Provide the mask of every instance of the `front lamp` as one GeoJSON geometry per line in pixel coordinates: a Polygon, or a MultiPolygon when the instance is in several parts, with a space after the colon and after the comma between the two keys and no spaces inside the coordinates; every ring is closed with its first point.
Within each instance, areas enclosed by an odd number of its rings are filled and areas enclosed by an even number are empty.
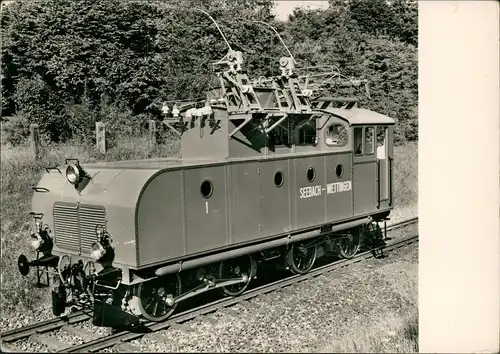
{"type": "Polygon", "coordinates": [[[31,235],[31,240],[30,242],[32,247],[34,251],[39,251],[44,243],[44,241],[41,236],[37,233],[31,235]]]}
{"type": "Polygon", "coordinates": [[[66,175],[67,179],[71,184],[75,184],[79,182],[81,178],[80,169],[77,165],[73,164],[69,164],[66,170],[66,175]]]}
{"type": "Polygon", "coordinates": [[[91,251],[91,257],[96,261],[98,261],[103,258],[106,252],[106,251],[100,242],[95,242],[92,244],[91,251]]]}

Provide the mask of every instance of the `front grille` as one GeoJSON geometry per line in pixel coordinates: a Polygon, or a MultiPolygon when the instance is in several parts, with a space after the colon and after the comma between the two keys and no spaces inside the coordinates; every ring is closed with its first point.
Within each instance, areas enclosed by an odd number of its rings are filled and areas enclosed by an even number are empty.
{"type": "Polygon", "coordinates": [[[78,212],[78,205],[74,203],[70,204],[64,203],[55,203],[53,212],[54,224],[55,244],[60,248],[64,249],[80,251],[78,212]]]}
{"type": "Polygon", "coordinates": [[[55,241],[58,248],[76,251],[80,253],[89,253],[93,242],[97,241],[96,231],[96,225],[100,225],[106,229],[106,215],[105,208],[101,206],[89,205],[74,203],[55,202],[53,210],[55,241]]]}

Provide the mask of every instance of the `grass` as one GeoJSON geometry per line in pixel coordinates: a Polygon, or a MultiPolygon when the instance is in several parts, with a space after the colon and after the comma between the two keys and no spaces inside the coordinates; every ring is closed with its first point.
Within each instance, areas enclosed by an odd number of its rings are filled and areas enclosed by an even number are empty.
{"type": "MultiPolygon", "coordinates": [[[[369,309],[357,320],[349,320],[344,324],[339,325],[348,328],[339,336],[334,336],[334,342],[326,340],[326,344],[319,348],[319,352],[332,353],[411,353],[418,352],[418,296],[417,292],[418,286],[418,249],[414,249],[411,254],[396,262],[385,264],[376,268],[375,273],[382,277],[384,285],[389,287],[381,300],[382,303],[396,301],[397,306],[385,306],[382,312],[369,309]]],[[[366,294],[359,294],[359,296],[371,296],[369,289],[366,294]]]]}
{"type": "Polygon", "coordinates": [[[412,217],[417,216],[418,212],[418,144],[414,142],[394,147],[394,183],[393,187],[395,208],[391,215],[391,219],[396,221],[405,219],[412,217]]]}
{"type": "Polygon", "coordinates": [[[359,329],[355,329],[348,335],[343,336],[335,340],[333,344],[325,346],[320,352],[329,353],[413,353],[418,352],[418,313],[403,318],[399,315],[389,314],[380,315],[380,317],[372,317],[366,325],[359,329]],[[397,328],[397,331],[389,330],[387,329],[397,328]]]}
{"type": "Polygon", "coordinates": [[[53,145],[44,147],[44,158],[36,162],[29,148],[9,149],[2,148],[0,193],[1,197],[1,281],[0,305],[1,317],[5,318],[6,314],[15,314],[21,309],[33,310],[39,306],[40,301],[46,301],[49,293],[41,291],[32,291],[30,283],[34,283],[36,277],[32,269],[28,278],[21,277],[17,268],[17,258],[22,252],[31,260],[37,256],[29,247],[29,238],[33,225],[32,220],[28,214],[31,210],[32,186],[36,185],[41,177],[45,167],[64,164],[64,159],[70,157],[78,157],[81,162],[92,162],[102,160],[113,160],[140,159],[150,157],[164,157],[174,155],[179,149],[179,143],[158,146],[154,150],[150,150],[146,139],[123,139],[119,141],[116,148],[110,150],[106,156],[99,154],[95,149],[75,144],[53,145]]]}
{"type": "MultiPolygon", "coordinates": [[[[73,157],[78,157],[81,162],[91,162],[101,160],[119,160],[171,156],[179,152],[179,143],[160,145],[154,150],[150,150],[146,139],[123,139],[117,143],[117,147],[110,150],[105,156],[98,153],[93,149],[73,144],[53,145],[44,148],[44,158],[38,162],[34,160],[28,148],[15,149],[2,149],[0,194],[1,198],[1,290],[0,305],[1,317],[5,317],[9,313],[16,313],[20,310],[31,310],[38,307],[41,301],[47,301],[47,293],[32,290],[30,283],[34,282],[35,278],[32,270],[28,278],[21,277],[17,269],[17,258],[20,253],[26,254],[30,260],[36,256],[28,246],[28,239],[32,225],[32,221],[28,214],[31,210],[31,200],[33,193],[31,186],[36,185],[42,174],[45,167],[63,164],[64,158],[73,157]]],[[[417,143],[413,143],[395,148],[394,179],[394,198],[396,202],[396,209],[391,219],[404,218],[415,215],[417,211],[417,143]]]]}

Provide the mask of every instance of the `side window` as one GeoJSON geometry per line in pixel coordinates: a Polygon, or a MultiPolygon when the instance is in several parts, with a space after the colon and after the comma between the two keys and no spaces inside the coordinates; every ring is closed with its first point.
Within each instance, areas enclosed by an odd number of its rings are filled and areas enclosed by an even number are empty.
{"type": "MultiPolygon", "coordinates": [[[[282,122],[269,133],[270,142],[272,146],[289,146],[290,142],[289,137],[289,119],[286,119],[282,122]]],[[[273,125],[280,119],[276,117],[274,118],[270,118],[269,122],[269,126],[273,125]]]]}
{"type": "Polygon", "coordinates": [[[348,141],[348,131],[344,125],[340,124],[332,124],[326,128],[325,133],[325,141],[326,145],[331,146],[345,146],[348,141]]]}
{"type": "Polygon", "coordinates": [[[295,145],[313,145],[317,143],[316,119],[312,119],[310,120],[306,120],[301,122],[296,126],[295,131],[295,145]]]}
{"type": "Polygon", "coordinates": [[[362,134],[363,128],[359,127],[355,127],[357,128],[354,128],[354,147],[355,155],[362,155],[363,153],[363,138],[362,134]]]}
{"type": "Polygon", "coordinates": [[[385,159],[386,157],[386,151],[387,131],[387,127],[378,126],[376,130],[377,132],[377,158],[380,159],[385,159]]]}
{"type": "Polygon", "coordinates": [[[370,155],[374,153],[374,140],[375,136],[374,131],[374,127],[366,127],[365,130],[365,153],[366,155],[370,155]]]}

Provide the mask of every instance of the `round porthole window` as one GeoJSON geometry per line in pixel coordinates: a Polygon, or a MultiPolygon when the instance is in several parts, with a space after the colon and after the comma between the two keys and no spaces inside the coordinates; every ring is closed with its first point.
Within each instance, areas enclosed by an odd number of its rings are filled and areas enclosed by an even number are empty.
{"type": "Polygon", "coordinates": [[[315,171],[313,167],[310,167],[307,171],[307,178],[309,182],[313,182],[315,178],[315,171]]]}
{"type": "Polygon", "coordinates": [[[281,187],[283,185],[284,181],[284,176],[282,172],[279,171],[275,173],[274,178],[274,182],[277,187],[281,187]]]}
{"type": "Polygon", "coordinates": [[[344,170],[343,171],[343,166],[340,164],[339,163],[336,167],[336,174],[338,178],[341,178],[343,174],[344,170]]]}
{"type": "Polygon", "coordinates": [[[213,186],[211,182],[212,181],[206,180],[202,182],[201,187],[201,193],[204,198],[208,198],[212,195],[213,191],[213,186]]]}

